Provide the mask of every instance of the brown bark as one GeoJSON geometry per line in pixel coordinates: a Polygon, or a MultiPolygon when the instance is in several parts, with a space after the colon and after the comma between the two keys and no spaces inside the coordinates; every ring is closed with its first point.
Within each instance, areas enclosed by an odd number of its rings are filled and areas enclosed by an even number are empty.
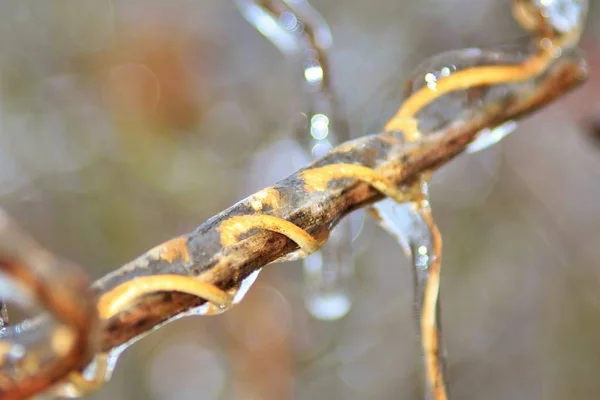
{"type": "MultiPolygon", "coordinates": [[[[434,170],[462,152],[481,129],[496,126],[508,120],[515,119],[531,112],[550,102],[582,82],[586,74],[586,65],[579,55],[563,56],[543,75],[519,85],[507,85],[494,101],[414,143],[405,143],[400,132],[394,133],[389,132],[368,136],[342,144],[326,156],[269,188],[282,202],[265,206],[261,212],[291,221],[317,238],[326,238],[333,226],[349,212],[380,200],[383,196],[370,186],[352,179],[341,179],[330,182],[326,191],[315,193],[306,189],[301,172],[317,167],[340,163],[358,164],[374,169],[384,177],[400,186],[413,182],[421,173],[434,170]]],[[[251,232],[236,245],[222,247],[217,229],[222,222],[233,216],[256,213],[251,204],[255,197],[250,196],[203,223],[196,230],[177,239],[185,248],[168,250],[167,256],[161,255],[154,249],[95,282],[92,287],[98,295],[109,292],[118,285],[139,276],[173,273],[197,277],[226,290],[238,287],[249,274],[258,269],[298,250],[297,244],[281,234],[265,231],[251,232]],[[173,252],[185,252],[185,257],[173,257],[173,252]]],[[[128,310],[120,313],[106,322],[101,332],[101,350],[105,352],[137,338],[190,309],[202,305],[204,300],[185,294],[173,292],[146,296],[128,310]]]]}

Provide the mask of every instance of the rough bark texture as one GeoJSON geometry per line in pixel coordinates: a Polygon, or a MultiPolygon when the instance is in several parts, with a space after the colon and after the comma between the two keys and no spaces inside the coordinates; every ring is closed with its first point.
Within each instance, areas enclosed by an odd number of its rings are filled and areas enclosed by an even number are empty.
{"type": "MultiPolygon", "coordinates": [[[[221,223],[234,216],[257,213],[253,201],[259,196],[273,195],[271,201],[264,204],[259,212],[288,220],[318,238],[326,238],[331,229],[343,216],[356,209],[380,200],[383,196],[370,186],[352,179],[341,179],[330,182],[326,191],[310,192],[302,176],[303,172],[314,168],[341,163],[359,164],[374,169],[387,179],[400,186],[410,184],[424,172],[434,170],[463,151],[481,129],[494,126],[531,112],[553,100],[583,81],[587,69],[582,58],[576,55],[562,57],[545,74],[525,83],[505,87],[494,101],[414,143],[405,143],[400,132],[372,135],[340,145],[328,155],[271,187],[245,199],[206,221],[193,232],[167,242],[95,282],[91,288],[99,295],[109,292],[118,285],[139,276],[173,273],[196,276],[225,290],[235,289],[252,272],[274,261],[292,257],[298,246],[284,235],[267,231],[251,232],[237,244],[223,247],[217,230],[221,223]]],[[[189,310],[203,304],[204,300],[189,295],[173,292],[146,296],[134,306],[112,318],[104,324],[100,338],[102,351],[108,351],[137,338],[189,310]]]]}

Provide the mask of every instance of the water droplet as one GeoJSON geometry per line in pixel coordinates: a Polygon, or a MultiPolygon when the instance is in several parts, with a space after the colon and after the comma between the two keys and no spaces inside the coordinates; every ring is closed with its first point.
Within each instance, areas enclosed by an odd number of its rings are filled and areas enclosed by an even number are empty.
{"type": "MultiPolygon", "coordinates": [[[[240,283],[239,287],[230,289],[229,292],[233,297],[233,303],[229,306],[220,306],[207,302],[200,306],[178,314],[154,328],[157,329],[169,323],[182,318],[192,316],[196,316],[217,315],[229,310],[235,305],[242,301],[245,296],[260,274],[261,269],[254,271],[240,283]]],[[[99,379],[105,381],[109,380],[117,364],[119,358],[126,349],[133,344],[148,335],[152,331],[149,331],[144,334],[138,336],[126,343],[114,349],[109,354],[97,354],[85,369],[83,374],[85,378],[91,381],[99,379]]],[[[76,387],[69,383],[56,386],[51,393],[57,396],[72,398],[80,397],[81,393],[76,387]]]]}
{"type": "Polygon", "coordinates": [[[304,259],[305,291],[305,304],[307,309],[315,318],[323,320],[334,320],[344,317],[349,311],[351,307],[350,285],[354,270],[353,257],[350,245],[351,241],[351,225],[349,220],[344,220],[334,229],[327,244],[319,252],[315,253],[304,259]]]}
{"type": "Polygon", "coordinates": [[[316,114],[311,117],[311,121],[310,132],[313,138],[317,140],[322,140],[326,138],[329,132],[329,119],[326,115],[322,114],[316,114]]]}
{"type": "Polygon", "coordinates": [[[309,84],[319,84],[323,80],[324,72],[322,67],[318,60],[314,59],[310,59],[305,62],[304,69],[304,76],[306,80],[309,84]]]}
{"type": "Polygon", "coordinates": [[[229,310],[237,304],[240,303],[248,292],[250,288],[255,282],[262,269],[259,269],[254,271],[243,280],[238,287],[232,288],[228,290],[229,294],[233,296],[233,300],[231,305],[227,306],[214,304],[209,302],[205,303],[202,305],[193,309],[189,310],[185,313],[186,316],[191,315],[219,315],[229,310]]]}
{"type": "Polygon", "coordinates": [[[583,25],[589,5],[587,0],[536,0],[535,4],[539,9],[543,17],[545,17],[553,28],[562,33],[568,33],[583,25]]]}
{"type": "Polygon", "coordinates": [[[328,291],[323,293],[312,293],[305,297],[305,305],[308,311],[316,318],[322,320],[337,320],[345,316],[351,308],[351,302],[349,294],[343,291],[337,292],[332,292],[328,291]]]}
{"type": "Polygon", "coordinates": [[[242,301],[245,296],[258,277],[258,276],[263,269],[259,269],[254,271],[247,277],[243,280],[239,288],[235,294],[233,300],[233,304],[236,304],[242,301]]]}
{"type": "Polygon", "coordinates": [[[516,46],[507,46],[494,50],[466,49],[449,51],[435,56],[420,64],[413,72],[407,83],[405,95],[406,104],[417,99],[421,105],[413,110],[418,123],[418,128],[421,133],[426,134],[438,131],[454,121],[472,118],[473,113],[479,111],[487,104],[491,104],[504,97],[508,91],[513,89],[514,85],[509,84],[489,86],[474,85],[468,80],[455,81],[456,87],[446,93],[440,94],[441,87],[447,79],[451,79],[456,73],[476,67],[500,65],[504,66],[520,64],[534,52],[535,48],[531,46],[516,46]],[[432,92],[431,99],[424,100],[427,96],[427,90],[432,92]]]}
{"type": "Polygon", "coordinates": [[[330,152],[333,147],[331,143],[327,140],[322,140],[314,144],[311,150],[311,155],[315,158],[319,158],[324,156],[328,153],[330,152]]]}
{"type": "Polygon", "coordinates": [[[381,227],[395,238],[406,254],[410,256],[411,252],[409,240],[412,233],[413,235],[416,230],[414,216],[411,210],[414,206],[410,203],[399,204],[388,198],[379,202],[374,206],[377,211],[380,218],[377,222],[381,227]]]}
{"type": "Polygon", "coordinates": [[[480,151],[492,145],[497,143],[505,137],[514,131],[517,127],[517,123],[514,121],[507,121],[507,122],[496,127],[491,129],[486,128],[479,132],[476,138],[468,145],[466,150],[468,153],[472,153],[480,151]]]}
{"type": "MultiPolygon", "coordinates": [[[[429,227],[422,217],[418,210],[417,205],[413,203],[399,204],[390,199],[386,199],[375,204],[375,208],[378,212],[380,218],[377,222],[382,228],[396,238],[407,256],[411,258],[413,270],[415,277],[415,304],[417,312],[418,319],[424,294],[424,289],[429,275],[428,272],[430,264],[435,258],[432,243],[432,233],[429,227]]],[[[427,185],[423,182],[422,187],[423,193],[427,197],[427,185]]],[[[421,204],[422,207],[428,207],[428,199],[421,204]]]]}
{"type": "Polygon", "coordinates": [[[294,14],[290,12],[283,12],[279,18],[279,22],[286,30],[290,31],[294,31],[298,29],[299,28],[299,24],[298,20],[294,14]]]}
{"type": "MultiPolygon", "coordinates": [[[[306,93],[306,106],[302,123],[297,125],[298,139],[306,153],[314,159],[321,157],[328,153],[337,142],[337,139],[345,140],[349,139],[347,129],[339,124],[340,117],[335,94],[330,92],[330,87],[324,80],[328,78],[325,69],[327,55],[325,50],[331,43],[331,33],[328,25],[315,9],[306,1],[285,2],[290,11],[278,11],[263,9],[249,0],[236,0],[246,17],[257,29],[266,36],[286,55],[287,49],[281,45],[281,38],[295,40],[295,47],[301,50],[304,89],[306,93]],[[273,24],[278,25],[279,29],[292,34],[287,36],[269,26],[273,24]],[[266,14],[271,15],[271,19],[267,20],[266,14]]],[[[333,231],[330,238],[321,251],[304,260],[307,309],[317,318],[326,319],[340,318],[348,312],[351,302],[347,294],[349,280],[352,274],[353,264],[351,253],[352,236],[350,223],[342,221],[333,231]]],[[[279,258],[276,262],[289,261],[301,258],[307,255],[300,250],[279,258]]],[[[212,313],[217,311],[209,307],[202,312],[212,313]]]]}
{"type": "Polygon", "coordinates": [[[301,50],[301,46],[296,37],[298,29],[288,29],[292,21],[287,15],[283,20],[279,19],[262,7],[258,5],[252,0],[234,0],[244,18],[259,32],[269,40],[280,51],[284,54],[289,55],[298,54],[301,50]]]}

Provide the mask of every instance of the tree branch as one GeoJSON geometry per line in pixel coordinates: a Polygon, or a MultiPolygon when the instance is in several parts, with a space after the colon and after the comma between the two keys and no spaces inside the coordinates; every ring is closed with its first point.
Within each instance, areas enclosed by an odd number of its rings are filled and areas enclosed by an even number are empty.
{"type": "MultiPolygon", "coordinates": [[[[326,190],[316,193],[307,190],[302,173],[311,169],[339,163],[356,164],[372,168],[384,177],[398,185],[407,185],[419,178],[421,173],[434,170],[462,152],[482,129],[495,126],[533,111],[550,102],[582,82],[586,74],[586,66],[579,54],[564,55],[542,75],[523,83],[490,87],[491,94],[487,95],[488,103],[433,133],[414,143],[406,144],[400,132],[372,135],[342,144],[326,156],[276,184],[241,201],[202,224],[193,232],[164,243],[95,282],[91,288],[98,295],[106,294],[120,284],[136,277],[163,274],[178,274],[196,277],[225,290],[233,291],[253,272],[272,262],[295,258],[298,247],[295,243],[281,234],[262,230],[250,232],[236,244],[223,247],[217,230],[221,223],[233,216],[252,214],[258,211],[290,221],[316,238],[324,240],[338,221],[351,211],[382,199],[382,195],[370,186],[352,179],[340,179],[331,181],[326,190]],[[257,199],[263,199],[259,209],[255,208],[257,199]]],[[[205,300],[173,291],[144,296],[134,305],[104,322],[100,336],[100,350],[106,352],[139,338],[165,323],[182,316],[191,309],[202,305],[205,300]]]]}

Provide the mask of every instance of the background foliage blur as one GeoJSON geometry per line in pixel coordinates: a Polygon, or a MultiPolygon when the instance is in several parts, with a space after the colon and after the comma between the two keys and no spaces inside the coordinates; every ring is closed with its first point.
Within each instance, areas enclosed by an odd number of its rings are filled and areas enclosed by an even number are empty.
{"type": "MultiPolygon", "coordinates": [[[[50,249],[81,264],[95,279],[169,237],[188,231],[218,211],[297,168],[290,132],[301,98],[297,69],[242,18],[232,0],[172,1],[117,0],[113,10],[107,0],[5,0],[0,3],[0,203],[50,249]]],[[[527,120],[502,143],[476,155],[462,157],[436,174],[432,188],[433,207],[445,240],[442,288],[444,325],[452,393],[456,399],[531,399],[600,398],[600,264],[600,140],[590,136],[592,122],[600,117],[600,7],[594,2],[583,44],[591,60],[591,78],[585,87],[527,120]]],[[[407,261],[394,241],[367,221],[355,245],[357,269],[354,309],[340,322],[314,321],[303,308],[301,267],[296,262],[267,268],[243,303],[222,316],[184,319],[167,326],[131,348],[122,359],[112,380],[93,399],[365,399],[418,398],[421,384],[419,351],[412,318],[412,279],[407,261]]],[[[445,50],[507,43],[524,35],[512,18],[508,0],[343,1],[315,0],[311,3],[324,15],[333,30],[332,77],[347,114],[353,137],[378,131],[400,103],[403,82],[420,60],[445,50]]]]}

